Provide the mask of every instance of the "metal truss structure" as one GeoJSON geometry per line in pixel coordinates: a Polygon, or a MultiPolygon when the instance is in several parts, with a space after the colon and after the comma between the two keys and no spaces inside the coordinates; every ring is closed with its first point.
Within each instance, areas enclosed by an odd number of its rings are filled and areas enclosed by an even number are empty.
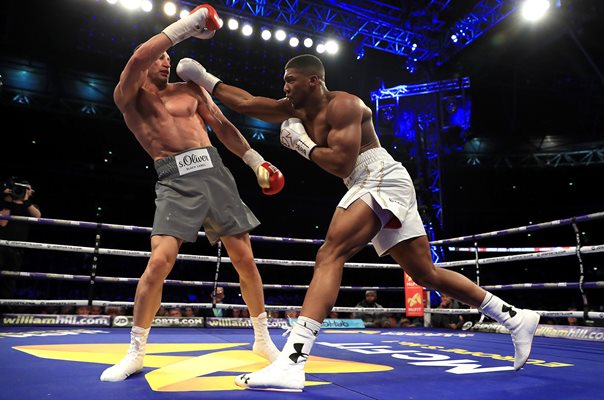
{"type": "MultiPolygon", "coordinates": [[[[345,41],[354,43],[358,52],[367,47],[401,56],[412,62],[432,61],[441,63],[474,41],[515,11],[517,7],[517,0],[480,0],[466,13],[452,24],[444,21],[443,14],[453,8],[455,2],[448,0],[422,0],[404,8],[386,2],[373,0],[365,1],[356,0],[348,1],[329,0],[324,2],[305,0],[225,0],[224,6],[217,5],[220,13],[229,16],[246,17],[272,26],[286,28],[291,31],[311,37],[330,36],[345,41]]],[[[181,1],[192,8],[200,2],[181,1]]]]}
{"type": "Polygon", "coordinates": [[[468,153],[463,154],[466,164],[474,166],[478,166],[500,168],[546,168],[569,167],[586,167],[604,164],[604,142],[594,145],[594,148],[587,150],[552,152],[537,152],[521,154],[508,154],[504,155],[500,154],[476,153],[472,154],[468,153]]]}

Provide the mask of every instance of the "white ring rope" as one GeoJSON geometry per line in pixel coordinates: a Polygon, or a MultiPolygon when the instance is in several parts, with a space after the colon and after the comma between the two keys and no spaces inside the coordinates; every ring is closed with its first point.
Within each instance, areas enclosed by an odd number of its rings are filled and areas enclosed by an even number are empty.
{"type": "MultiPolygon", "coordinates": [[[[542,252],[522,254],[488,258],[435,263],[436,267],[448,268],[459,266],[465,266],[474,265],[478,262],[480,265],[533,259],[550,258],[576,255],[576,248],[571,248],[567,249],[559,249],[547,252],[542,252]]],[[[0,246],[45,250],[51,250],[82,253],[94,253],[96,248],[65,245],[31,242],[0,240],[0,246]]],[[[267,259],[257,258],[255,264],[265,264],[285,266],[297,266],[314,267],[315,261],[289,260],[267,259]]],[[[114,255],[136,257],[150,257],[150,252],[144,251],[98,248],[98,254],[107,255],[114,255]]],[[[346,263],[344,266],[348,268],[367,268],[390,269],[400,269],[401,267],[397,264],[375,263],[346,263]]],[[[176,259],[180,260],[216,262],[218,257],[212,256],[192,255],[186,254],[179,254],[176,259]]],[[[581,254],[598,253],[604,251],[604,244],[602,245],[583,246],[579,249],[581,254]]],[[[231,263],[230,258],[222,256],[222,260],[231,263]]]]}
{"type": "MultiPolygon", "coordinates": [[[[88,300],[37,300],[15,299],[0,299],[0,305],[23,306],[85,306],[89,305],[88,300]]],[[[210,309],[215,308],[227,310],[237,308],[244,308],[246,305],[238,304],[228,304],[220,303],[213,305],[210,303],[163,303],[162,301],[161,305],[168,308],[177,307],[182,308],[189,307],[199,309],[210,309]]],[[[393,314],[401,314],[406,312],[406,308],[383,308],[349,307],[333,307],[331,311],[340,312],[351,312],[393,314]]],[[[466,315],[471,314],[480,314],[480,311],[476,309],[454,309],[432,308],[425,308],[424,311],[428,313],[442,314],[466,315]]],[[[556,311],[534,310],[542,316],[549,317],[567,317],[584,318],[586,313],[577,311],[556,311]]],[[[104,307],[111,306],[132,307],[135,303],[120,301],[93,300],[91,305],[104,307]]],[[[301,311],[301,306],[289,306],[267,305],[265,307],[267,311],[301,311]]],[[[604,319],[604,312],[597,312],[589,311],[587,314],[587,319],[604,319]]]]}
{"type": "MultiPolygon", "coordinates": [[[[486,285],[480,286],[486,290],[533,289],[574,289],[578,287],[579,282],[550,282],[546,283],[525,283],[494,285],[486,285]]],[[[85,281],[89,281],[89,276],[85,275],[62,274],[54,273],[32,272],[4,271],[0,271],[0,276],[5,276],[23,278],[64,280],[85,281]]],[[[167,279],[163,283],[167,285],[184,286],[192,286],[207,287],[217,285],[225,287],[232,287],[236,288],[240,287],[240,283],[226,282],[194,281],[167,279]]],[[[404,287],[362,286],[341,286],[340,290],[356,290],[404,291],[404,287]]],[[[96,276],[96,282],[127,283],[137,284],[140,278],[96,276]]],[[[310,288],[306,285],[274,284],[263,284],[263,288],[268,289],[293,289],[304,290],[310,288]]],[[[604,281],[584,282],[585,288],[604,288],[604,281]]]]}
{"type": "MultiPolygon", "coordinates": [[[[506,229],[473,235],[440,240],[430,242],[431,245],[441,245],[472,240],[473,241],[480,239],[538,230],[572,224],[574,222],[582,222],[604,218],[604,211],[570,218],[562,219],[536,224],[506,229]]],[[[109,230],[137,232],[143,232],[147,233],[151,232],[151,228],[138,226],[98,223],[57,219],[40,218],[5,215],[0,215],[0,219],[11,220],[48,225],[57,225],[86,228],[109,230]]],[[[291,243],[318,244],[324,244],[324,239],[306,239],[250,235],[251,240],[272,241],[291,243]]],[[[205,236],[204,232],[200,231],[197,236],[205,236]]]]}
{"type": "MultiPolygon", "coordinates": [[[[476,266],[495,263],[548,258],[604,252],[604,245],[580,246],[579,243],[576,247],[530,248],[530,253],[488,258],[436,263],[436,266],[446,268],[471,265],[476,266]]],[[[0,246],[45,250],[148,258],[151,253],[147,251],[109,249],[30,242],[0,240],[0,246]]],[[[482,239],[571,224],[576,227],[576,223],[603,218],[604,212],[599,212],[582,216],[486,233],[430,242],[433,246],[465,241],[482,239]]],[[[5,219],[42,224],[136,232],[151,232],[151,228],[145,227],[40,218],[0,215],[0,219],[5,219]]],[[[95,305],[106,306],[111,305],[132,307],[134,302],[121,302],[97,300],[44,300],[0,299],[0,305],[73,305],[80,306],[95,305]]],[[[604,286],[604,282],[559,282],[555,283],[512,284],[483,286],[488,290],[522,289],[531,288],[555,288],[588,287],[600,288],[604,286]]],[[[543,316],[554,317],[566,317],[573,316],[579,318],[604,319],[604,313],[587,311],[536,311],[543,316]]],[[[29,273],[17,273],[13,274],[9,271],[0,271],[0,275],[26,277],[59,279],[90,280],[88,276],[61,274],[29,273]]],[[[382,308],[334,307],[332,311],[343,312],[361,312],[404,313],[406,308],[382,308]]],[[[324,240],[258,236],[250,235],[250,239],[291,243],[322,244],[324,240]]],[[[275,259],[255,259],[257,264],[314,267],[314,261],[279,260],[275,259]]],[[[221,308],[234,308],[245,307],[240,305],[201,303],[161,303],[166,307],[221,308]]],[[[371,263],[345,263],[346,268],[365,268],[400,269],[399,264],[371,263]]],[[[477,309],[437,309],[425,308],[426,313],[461,314],[480,314],[477,309]]],[[[197,255],[179,254],[176,259],[183,260],[210,262],[219,262],[219,257],[197,255]]],[[[177,285],[206,286],[216,286],[217,282],[166,280],[166,283],[177,285]]],[[[139,278],[95,277],[96,281],[136,283],[139,278]]],[[[404,288],[359,287],[343,286],[343,290],[400,290],[404,288]]],[[[265,288],[286,289],[307,289],[308,285],[264,285],[265,288]]],[[[300,306],[275,306],[267,305],[266,310],[301,310],[300,306]]],[[[222,286],[240,286],[235,283],[221,283],[222,286]]],[[[476,246],[463,251],[472,251],[479,254],[476,246]]],[[[223,260],[230,263],[230,259],[225,257],[223,260]]],[[[199,236],[205,236],[204,232],[199,232],[199,236]]],[[[512,252],[508,249],[500,252],[512,252]]]]}

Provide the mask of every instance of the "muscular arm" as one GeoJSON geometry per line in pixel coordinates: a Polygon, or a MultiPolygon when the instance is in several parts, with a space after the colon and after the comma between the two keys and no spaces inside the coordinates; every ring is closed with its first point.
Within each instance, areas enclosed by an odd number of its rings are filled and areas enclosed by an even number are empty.
{"type": "Polygon", "coordinates": [[[293,115],[293,107],[290,101],[285,98],[278,100],[264,97],[254,96],[248,92],[240,88],[220,82],[214,89],[213,94],[225,105],[238,113],[252,116],[267,122],[276,123],[281,123],[293,115]]]}
{"type": "Polygon", "coordinates": [[[134,101],[139,90],[144,83],[147,71],[154,62],[166,51],[173,45],[170,40],[165,34],[161,33],[154,36],[144,43],[134,52],[125,67],[120,76],[120,80],[114,91],[114,101],[123,114],[128,105],[134,101]]]}
{"type": "Polygon", "coordinates": [[[196,91],[198,90],[202,98],[198,108],[198,112],[205,121],[212,129],[220,141],[233,153],[241,158],[245,152],[250,149],[250,145],[241,133],[224,115],[218,106],[216,105],[207,91],[191,82],[188,85],[194,86],[196,91]]]}
{"type": "Polygon", "coordinates": [[[327,137],[327,147],[315,147],[310,156],[311,160],[328,172],[341,178],[349,176],[353,169],[359,152],[361,141],[361,127],[363,111],[363,105],[359,98],[352,96],[342,96],[344,97],[332,100],[327,109],[327,122],[331,128],[327,137]]]}

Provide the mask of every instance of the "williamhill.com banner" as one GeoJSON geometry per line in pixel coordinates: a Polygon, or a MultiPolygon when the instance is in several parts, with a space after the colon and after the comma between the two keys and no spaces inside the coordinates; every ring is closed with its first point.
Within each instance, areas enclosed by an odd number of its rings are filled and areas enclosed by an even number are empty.
{"type": "Polygon", "coordinates": [[[61,315],[39,314],[3,314],[1,320],[2,326],[102,326],[107,327],[111,326],[111,316],[93,315],[61,315]]]}

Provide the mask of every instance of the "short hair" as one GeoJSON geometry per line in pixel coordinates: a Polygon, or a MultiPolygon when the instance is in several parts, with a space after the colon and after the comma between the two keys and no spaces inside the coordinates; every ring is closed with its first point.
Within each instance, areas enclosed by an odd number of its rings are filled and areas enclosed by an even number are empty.
{"type": "Polygon", "coordinates": [[[373,296],[377,296],[377,292],[374,290],[367,290],[365,293],[366,296],[370,294],[375,295],[373,296]]]}
{"type": "Polygon", "coordinates": [[[319,58],[313,55],[309,54],[304,54],[293,57],[285,64],[285,69],[292,68],[303,70],[308,73],[314,74],[318,75],[321,80],[325,80],[325,69],[323,64],[319,58]]]}

